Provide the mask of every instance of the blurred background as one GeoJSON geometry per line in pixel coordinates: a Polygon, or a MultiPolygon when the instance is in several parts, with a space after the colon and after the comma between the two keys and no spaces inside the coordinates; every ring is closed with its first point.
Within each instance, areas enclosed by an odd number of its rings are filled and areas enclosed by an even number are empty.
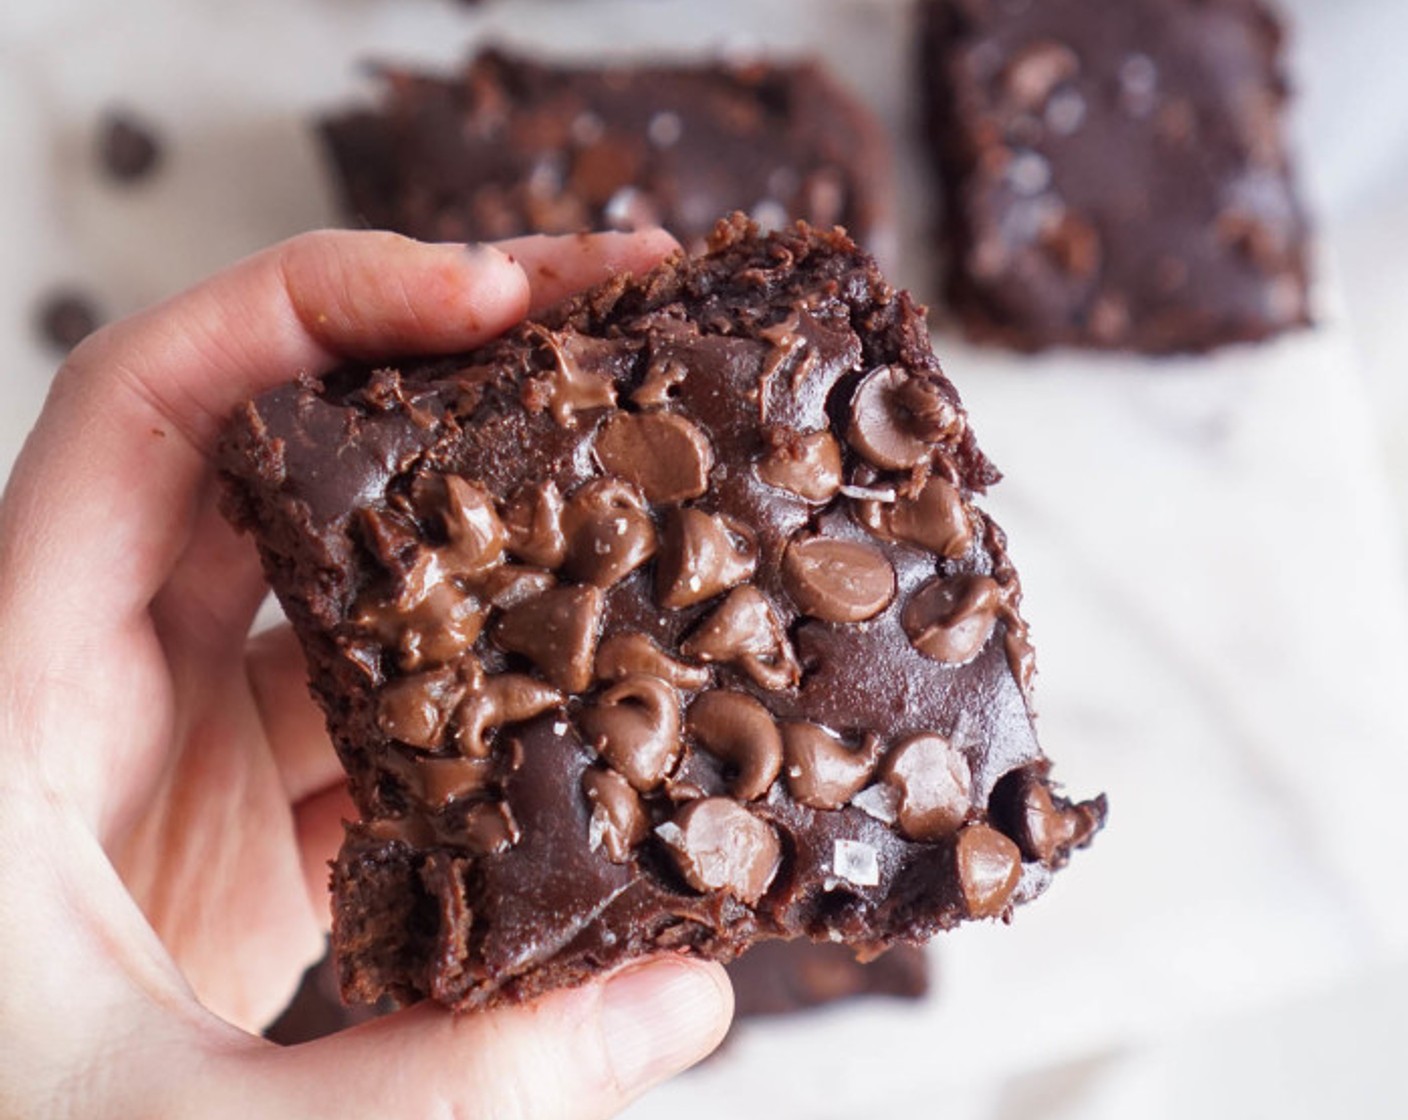
{"type": "MultiPolygon", "coordinates": [[[[968,404],[982,445],[1008,476],[987,503],[1009,533],[1040,655],[1038,695],[1043,743],[1072,794],[1109,793],[1109,829],[1014,925],[966,928],[929,948],[934,981],[924,1000],[864,1000],[746,1025],[715,1060],[637,1104],[632,1116],[759,1115],[815,1120],[910,1111],[987,1119],[1408,1116],[1401,1062],[1408,1040],[1408,893],[1399,823],[1408,777],[1405,525],[1408,519],[1408,75],[1402,64],[1408,8],[1375,0],[1290,0],[1293,145],[1315,237],[1315,329],[1197,359],[1157,360],[1067,352],[1033,358],[969,345],[940,326],[935,347],[968,404]]],[[[341,221],[312,120],[369,94],[361,62],[371,58],[446,69],[488,41],[573,58],[723,53],[816,54],[881,117],[895,151],[899,204],[893,277],[934,301],[934,194],[917,119],[913,6],[904,0],[358,0],[6,0],[0,14],[0,379],[0,477],[9,469],[60,358],[35,324],[45,295],[71,287],[109,319],[132,312],[276,239],[341,221]],[[115,109],[146,122],[161,142],[160,165],[139,182],[115,183],[95,167],[98,122],[115,109]]]]}

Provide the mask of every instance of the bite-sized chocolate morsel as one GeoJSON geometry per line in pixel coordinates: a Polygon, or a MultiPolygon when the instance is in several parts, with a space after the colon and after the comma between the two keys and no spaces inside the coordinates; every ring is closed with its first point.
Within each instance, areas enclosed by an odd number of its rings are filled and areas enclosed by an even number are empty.
{"type": "Polygon", "coordinates": [[[740,801],[752,801],[765,795],[780,772],[783,758],[782,736],[773,716],[760,702],[746,693],[730,690],[716,690],[703,693],[692,703],[687,713],[686,726],[693,739],[706,751],[728,764],[732,774],[729,784],[729,792],[740,801]]]}
{"type": "Polygon", "coordinates": [[[127,110],[111,110],[105,114],[99,125],[97,148],[101,167],[112,180],[123,183],[134,182],[146,177],[156,169],[161,159],[162,149],[155,133],[151,126],[127,110]]]}
{"type": "Polygon", "coordinates": [[[742,209],[776,229],[802,219],[824,229],[840,224],[863,242],[889,240],[890,166],[887,135],[866,109],[816,62],[702,60],[688,64],[572,66],[493,51],[482,52],[456,73],[434,74],[379,67],[380,105],[349,111],[322,122],[322,133],[338,175],[348,225],[390,229],[429,241],[487,241],[533,233],[568,234],[585,229],[667,228],[688,247],[699,249],[719,216],[742,209]]]}
{"type": "Polygon", "coordinates": [[[765,893],[775,877],[781,861],[781,846],[776,832],[771,825],[731,799],[715,797],[692,801],[672,820],[657,827],[656,832],[664,842],[681,874],[689,885],[702,892],[724,892],[749,905],[757,903],[765,893]]]}
{"type": "Polygon", "coordinates": [[[1001,606],[1001,589],[994,579],[984,576],[963,575],[933,581],[926,585],[906,604],[902,618],[904,628],[915,648],[926,656],[943,663],[957,665],[966,664],[978,655],[991,637],[1001,606]]]}
{"type": "Polygon", "coordinates": [[[667,682],[653,676],[629,676],[602,693],[596,703],[582,710],[579,719],[588,744],[637,789],[647,792],[659,786],[675,765],[681,751],[679,697],[677,691],[667,682]]]}
{"type": "Polygon", "coordinates": [[[969,824],[958,833],[955,846],[956,865],[969,917],[977,919],[997,916],[1004,912],[1015,892],[1021,877],[1021,854],[1016,844],[1002,833],[983,824],[969,824]]]}
{"type": "Polygon", "coordinates": [[[609,588],[646,562],[655,553],[657,546],[656,530],[639,493],[631,484],[613,479],[604,479],[587,483],[574,493],[563,513],[562,523],[567,545],[567,556],[563,572],[570,578],[609,588]]]}
{"type": "Polygon", "coordinates": [[[607,473],[624,479],[640,488],[647,500],[653,503],[677,502],[699,497],[708,488],[708,476],[713,464],[713,452],[707,437],[694,423],[677,414],[664,412],[634,413],[618,412],[609,417],[598,433],[594,447],[597,459],[607,473]]]}
{"type": "Polygon", "coordinates": [[[879,773],[882,780],[897,792],[897,819],[900,829],[912,839],[932,842],[955,832],[971,812],[972,776],[968,761],[948,740],[937,734],[927,733],[908,737],[897,744],[883,760],[879,773]]]}
{"type": "Polygon", "coordinates": [[[925,0],[921,19],[922,80],[932,149],[948,208],[940,230],[950,306],[973,337],[1031,350],[1070,345],[1171,353],[1258,340],[1308,323],[1307,225],[1286,146],[1283,113],[1288,94],[1280,17],[1264,1],[1080,0],[1015,5],[967,0],[925,0]]]}
{"type": "Polygon", "coordinates": [[[656,569],[657,597],[661,605],[671,609],[680,609],[703,602],[750,578],[757,566],[757,546],[750,530],[736,519],[691,508],[673,510],[667,519],[656,569]]]}
{"type": "Polygon", "coordinates": [[[850,623],[868,620],[883,611],[894,598],[896,587],[895,572],[886,556],[877,549],[859,542],[819,537],[801,537],[789,544],[783,565],[783,577],[788,592],[802,613],[824,621],[850,623]]]}
{"type": "Polygon", "coordinates": [[[1103,800],[1073,805],[1053,793],[1025,693],[1030,660],[1019,585],[1001,532],[974,503],[998,474],[979,452],[955,391],[939,370],[921,314],[842,234],[794,229],[766,237],[740,218],[720,226],[709,256],[674,259],[642,279],[618,278],[465,355],[348,367],[278,388],[240,410],[221,448],[229,512],[256,533],[267,571],[304,646],[357,809],[334,867],[334,939],[348,999],[432,999],[462,1011],[530,998],[662,951],[726,960],[766,937],[832,939],[871,953],[1031,900],[1104,821],[1103,800]]]}
{"type": "Polygon", "coordinates": [[[883,744],[878,735],[868,734],[858,748],[846,745],[839,737],[820,725],[804,721],[791,721],[781,726],[788,788],[794,800],[810,808],[833,810],[842,808],[869,782],[883,751],[883,744]]]}
{"type": "Polygon", "coordinates": [[[67,353],[101,325],[102,317],[94,301],[88,294],[76,289],[60,288],[47,294],[40,302],[37,315],[37,327],[42,338],[60,353],[67,353]]]}
{"type": "Polygon", "coordinates": [[[772,429],[769,434],[771,448],[757,466],[758,477],[769,485],[795,494],[810,503],[821,504],[833,499],[842,485],[842,459],[839,444],[828,430],[799,435],[786,429],[772,429]]]}
{"type": "Polygon", "coordinates": [[[681,652],[687,657],[709,663],[735,664],[763,688],[778,690],[794,687],[800,680],[801,670],[790,642],[772,605],[756,588],[746,585],[734,590],[681,644],[681,652]]]}
{"type": "Polygon", "coordinates": [[[494,640],[501,649],[528,657],[550,683],[568,694],[584,691],[592,680],[595,648],[603,603],[600,589],[589,584],[552,589],[503,613],[494,630],[494,640]]]}
{"type": "Polygon", "coordinates": [[[592,807],[589,844],[594,849],[601,847],[613,863],[624,863],[629,859],[633,848],[644,840],[649,832],[649,821],[638,794],[628,780],[614,770],[595,768],[585,770],[582,779],[583,792],[592,807]]]}

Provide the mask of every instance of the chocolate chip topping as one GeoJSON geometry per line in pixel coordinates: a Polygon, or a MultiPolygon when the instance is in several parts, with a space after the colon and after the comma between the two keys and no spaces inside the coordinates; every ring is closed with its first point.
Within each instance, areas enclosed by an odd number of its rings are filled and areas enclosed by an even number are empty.
{"type": "Polygon", "coordinates": [[[492,498],[484,488],[456,476],[442,476],[445,493],[444,523],[449,540],[448,546],[440,552],[440,561],[448,571],[458,576],[471,577],[480,573],[500,560],[504,549],[506,534],[492,498]]]}
{"type": "Polygon", "coordinates": [[[681,874],[689,885],[702,892],[724,892],[746,904],[756,904],[766,892],[777,873],[781,862],[781,844],[774,828],[732,799],[713,797],[690,802],[672,821],[658,827],[656,831],[664,842],[681,874]]]}
{"type": "Polygon", "coordinates": [[[564,510],[562,521],[567,547],[565,574],[570,578],[609,588],[646,562],[656,551],[657,543],[655,527],[636,488],[628,483],[611,479],[588,482],[574,494],[564,510]]]}
{"type": "Polygon", "coordinates": [[[549,349],[556,362],[546,380],[547,406],[557,424],[566,427],[576,426],[578,412],[589,412],[615,406],[616,400],[615,375],[619,349],[571,330],[557,331],[535,328],[536,335],[549,349]]]}
{"type": "Polygon", "coordinates": [[[880,367],[870,372],[859,384],[853,396],[847,437],[850,445],[874,466],[884,469],[908,470],[927,462],[933,454],[932,444],[921,432],[921,426],[900,393],[910,384],[911,377],[905,370],[892,367],[880,367]]]}
{"type": "Polygon", "coordinates": [[[953,484],[935,476],[913,498],[899,497],[893,502],[862,500],[855,502],[856,519],[873,533],[883,539],[913,543],[951,561],[960,559],[967,551],[972,541],[972,530],[961,493],[953,484]]]}
{"type": "Polygon", "coordinates": [[[968,916],[975,919],[998,916],[1005,910],[1017,887],[1021,876],[1021,855],[1016,843],[1001,833],[983,824],[970,824],[959,832],[956,843],[955,861],[968,916]]]}
{"type": "Polygon", "coordinates": [[[783,579],[789,594],[800,610],[811,617],[831,622],[852,623],[867,620],[882,612],[895,596],[896,582],[894,569],[881,551],[864,543],[821,537],[799,537],[789,545],[783,563],[783,579]]]}
{"type": "Polygon", "coordinates": [[[705,601],[750,578],[757,566],[757,547],[752,532],[735,519],[690,508],[673,510],[667,518],[663,541],[656,567],[657,598],[661,605],[671,609],[682,609],[705,601]]]}
{"type": "Polygon", "coordinates": [[[783,759],[782,736],[772,715],[760,702],[746,693],[729,690],[717,690],[703,693],[691,704],[686,717],[686,729],[700,747],[729,765],[732,775],[729,783],[730,793],[741,801],[752,801],[765,795],[780,772],[783,759]]]}
{"type": "Polygon", "coordinates": [[[1091,803],[1074,805],[1054,795],[1042,772],[1042,766],[1024,767],[1005,776],[993,792],[991,810],[994,821],[1017,842],[1024,858],[1038,861],[1050,867],[1061,867],[1068,859],[1071,851],[1086,844],[1103,823],[1105,814],[1103,798],[1091,803]]]}
{"type": "Polygon", "coordinates": [[[840,738],[818,724],[802,721],[792,721],[781,725],[787,783],[792,797],[800,804],[817,809],[833,810],[842,808],[869,782],[883,751],[883,741],[876,735],[867,735],[859,748],[848,747],[840,738]]]}
{"type": "Polygon", "coordinates": [[[671,657],[644,635],[637,633],[619,633],[604,640],[599,646],[596,661],[596,673],[600,679],[608,681],[617,680],[634,675],[644,675],[656,677],[680,689],[697,690],[706,686],[712,678],[708,668],[692,666],[671,657]]]}
{"type": "Polygon", "coordinates": [[[602,592],[596,586],[581,585],[553,589],[505,611],[494,630],[494,640],[502,650],[527,656],[550,683],[568,693],[585,691],[592,681],[595,647],[603,604],[602,592]]]}
{"type": "Polygon", "coordinates": [[[737,665],[763,688],[776,690],[794,687],[801,679],[801,671],[791,644],[771,604],[755,587],[745,585],[734,590],[699,626],[681,645],[681,652],[687,657],[708,663],[715,662],[737,665]]]}
{"type": "Polygon", "coordinates": [[[442,741],[446,723],[466,690],[464,683],[453,669],[442,669],[401,678],[388,685],[380,695],[378,703],[378,725],[387,735],[408,745],[428,750],[437,748],[442,741]]]}
{"type": "Polygon", "coordinates": [[[471,685],[457,712],[458,727],[456,742],[462,753],[469,757],[480,758],[488,757],[491,750],[488,732],[503,725],[528,720],[560,704],[563,698],[559,692],[531,676],[511,673],[491,676],[480,675],[471,685]]]}
{"type": "Polygon", "coordinates": [[[829,431],[813,432],[801,435],[786,429],[773,429],[770,435],[772,446],[756,468],[758,476],[766,484],[795,494],[810,503],[821,504],[833,499],[843,483],[841,447],[829,431]]]}
{"type": "Polygon", "coordinates": [[[898,743],[882,762],[878,776],[898,792],[897,819],[903,833],[914,840],[933,841],[955,832],[971,812],[972,776],[967,759],[942,736],[930,733],[912,736],[898,743]]]}
{"type": "Polygon", "coordinates": [[[496,760],[471,758],[436,758],[422,757],[406,770],[406,776],[415,797],[431,809],[443,808],[453,801],[478,795],[486,790],[498,766],[496,760]]]}
{"type": "Polygon", "coordinates": [[[605,471],[639,486],[647,499],[654,503],[678,502],[701,496],[708,489],[708,477],[713,465],[713,451],[707,438],[697,426],[678,414],[662,412],[633,413],[618,412],[609,417],[598,432],[594,447],[596,457],[605,471]]]}
{"type": "Polygon", "coordinates": [[[902,623],[914,646],[927,657],[948,664],[963,665],[975,658],[988,642],[996,623],[1001,605],[1001,589],[995,580],[985,576],[962,575],[933,581],[919,590],[904,608],[902,623]]]}
{"type": "Polygon", "coordinates": [[[521,836],[521,832],[509,806],[504,802],[481,802],[471,806],[465,814],[461,828],[465,843],[469,850],[480,855],[501,854],[517,844],[521,836]]]}
{"type": "Polygon", "coordinates": [[[530,564],[554,570],[564,562],[566,555],[566,540],[562,528],[563,502],[561,494],[554,482],[532,484],[522,487],[506,505],[502,516],[507,536],[506,545],[508,551],[530,564]]]}
{"type": "Polygon", "coordinates": [[[659,786],[676,764],[681,749],[679,698],[675,688],[659,678],[641,675],[628,677],[603,692],[596,703],[582,710],[579,721],[588,743],[638,790],[646,793],[659,786]]]}
{"type": "Polygon", "coordinates": [[[623,863],[630,859],[634,848],[645,839],[649,832],[649,821],[638,794],[621,774],[609,769],[589,768],[582,775],[583,792],[592,808],[590,821],[589,844],[592,849],[602,848],[613,863],[623,863]]]}

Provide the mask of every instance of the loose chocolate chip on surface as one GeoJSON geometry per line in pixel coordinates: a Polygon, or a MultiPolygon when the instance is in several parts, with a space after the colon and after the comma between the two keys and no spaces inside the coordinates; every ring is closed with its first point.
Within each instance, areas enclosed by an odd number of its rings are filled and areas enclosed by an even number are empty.
{"type": "Polygon", "coordinates": [[[893,599],[896,588],[895,573],[889,562],[878,549],[863,543],[819,537],[801,537],[790,543],[783,561],[783,580],[789,594],[803,613],[825,621],[844,623],[860,622],[878,615],[893,599]]]}
{"type": "Polygon", "coordinates": [[[706,436],[697,426],[680,415],[665,412],[633,413],[618,412],[608,418],[597,435],[594,448],[597,459],[604,471],[638,486],[651,503],[677,502],[701,496],[708,487],[708,477],[713,464],[713,451],[706,436]]]}
{"type": "Polygon", "coordinates": [[[674,688],[661,679],[650,676],[630,676],[600,694],[596,703],[582,710],[579,719],[588,743],[636,789],[646,792],[658,787],[675,766],[681,751],[679,697],[674,688]]]}
{"type": "Polygon", "coordinates": [[[583,772],[582,779],[583,792],[592,807],[589,829],[589,845],[593,850],[604,849],[608,859],[615,863],[624,863],[630,858],[631,850],[645,838],[649,831],[649,821],[636,791],[622,775],[612,770],[593,767],[583,772]]]}
{"type": "Polygon", "coordinates": [[[1002,913],[1016,888],[1021,875],[1021,854],[1016,844],[1003,834],[985,825],[973,824],[966,827],[957,835],[955,857],[960,886],[970,919],[993,917],[1002,913]]]}
{"type": "Polygon", "coordinates": [[[791,688],[800,681],[801,671],[790,641],[771,605],[763,594],[749,584],[733,590],[721,604],[681,643],[681,652],[687,657],[710,663],[714,662],[736,664],[762,687],[772,690],[791,688]]]}
{"type": "Polygon", "coordinates": [[[782,735],[772,715],[761,703],[746,693],[730,690],[716,690],[703,693],[691,705],[686,716],[686,729],[704,750],[729,764],[733,772],[730,782],[730,793],[742,801],[754,800],[766,794],[780,772],[783,759],[782,735]]]}
{"type": "Polygon", "coordinates": [[[795,494],[808,502],[820,504],[831,500],[839,490],[843,480],[841,450],[834,436],[829,431],[818,431],[803,435],[787,432],[774,437],[777,441],[756,467],[758,477],[766,484],[795,494]]]}
{"type": "Polygon", "coordinates": [[[703,602],[750,578],[757,567],[757,545],[752,533],[737,520],[718,514],[710,514],[694,508],[681,508],[671,512],[667,519],[656,567],[657,599],[663,607],[680,609],[703,602]]]}
{"type": "Polygon", "coordinates": [[[596,675],[602,680],[617,680],[637,674],[656,677],[678,688],[696,690],[704,687],[712,680],[708,668],[689,665],[671,657],[646,636],[638,633],[618,633],[602,641],[598,649],[596,660],[596,675]]]}
{"type": "Polygon", "coordinates": [[[58,289],[45,296],[38,307],[37,324],[40,334],[55,350],[66,353],[101,326],[101,316],[93,300],[85,293],[72,289],[58,289]]]}
{"type": "Polygon", "coordinates": [[[655,555],[657,545],[656,530],[638,490],[631,484],[615,479],[598,479],[584,485],[575,492],[564,510],[562,521],[567,547],[564,573],[570,578],[605,588],[611,587],[655,555]]]}
{"type": "Polygon", "coordinates": [[[903,833],[915,841],[932,841],[951,834],[961,826],[971,808],[971,771],[966,758],[941,735],[927,733],[908,737],[897,744],[880,764],[880,779],[898,792],[897,820],[903,833]]]}
{"type": "Polygon", "coordinates": [[[161,147],[151,128],[129,113],[121,111],[111,111],[105,115],[99,126],[98,153],[102,167],[111,179],[121,182],[134,182],[146,176],[155,169],[161,159],[161,147]]]}
{"type": "Polygon", "coordinates": [[[898,498],[892,503],[869,500],[856,501],[856,519],[879,538],[915,544],[947,559],[959,559],[966,553],[972,541],[972,530],[960,491],[945,479],[933,477],[914,498],[898,498]]]}
{"type": "Polygon", "coordinates": [[[603,602],[602,592],[594,585],[555,588],[504,612],[494,630],[494,640],[502,650],[527,656],[551,684],[567,693],[583,692],[591,683],[595,648],[603,602]]]}
{"type": "Polygon", "coordinates": [[[690,802],[672,821],[658,827],[656,832],[665,843],[678,869],[689,885],[703,892],[724,891],[748,905],[756,904],[767,891],[781,863],[781,844],[774,828],[734,801],[726,798],[705,798],[690,802]]]}
{"type": "Polygon", "coordinates": [[[883,751],[882,741],[874,734],[867,735],[859,748],[852,748],[824,727],[806,721],[791,721],[781,725],[788,789],[795,801],[812,808],[830,810],[840,809],[869,782],[883,751]]]}
{"type": "Polygon", "coordinates": [[[993,632],[1001,605],[1001,588],[994,579],[984,576],[963,575],[933,581],[921,588],[905,606],[901,623],[915,648],[931,659],[953,665],[967,664],[981,652],[993,632]]]}

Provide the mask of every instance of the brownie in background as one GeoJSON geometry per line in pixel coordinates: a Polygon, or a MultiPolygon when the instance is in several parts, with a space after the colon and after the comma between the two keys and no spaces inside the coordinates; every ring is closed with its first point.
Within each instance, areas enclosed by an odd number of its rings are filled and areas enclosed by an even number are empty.
{"type": "Polygon", "coordinates": [[[885,223],[890,181],[887,141],[869,113],[816,63],[714,62],[674,65],[557,65],[490,49],[473,58],[459,74],[439,75],[392,67],[378,68],[380,104],[331,116],[320,127],[337,172],[347,221],[429,240],[491,240],[520,235],[663,226],[697,249],[720,217],[740,209],[769,229],[803,219],[819,227],[844,226],[857,240],[874,247],[885,223]]]}
{"type": "Polygon", "coordinates": [[[975,337],[1030,350],[1066,345],[1163,353],[1206,350],[1229,343],[1259,340],[1307,323],[1306,225],[1284,143],[1283,31],[1277,16],[1261,0],[1052,0],[1020,6],[993,0],[928,0],[924,11],[923,82],[932,147],[944,179],[947,212],[942,237],[949,260],[948,297],[961,324],[975,337]]]}

